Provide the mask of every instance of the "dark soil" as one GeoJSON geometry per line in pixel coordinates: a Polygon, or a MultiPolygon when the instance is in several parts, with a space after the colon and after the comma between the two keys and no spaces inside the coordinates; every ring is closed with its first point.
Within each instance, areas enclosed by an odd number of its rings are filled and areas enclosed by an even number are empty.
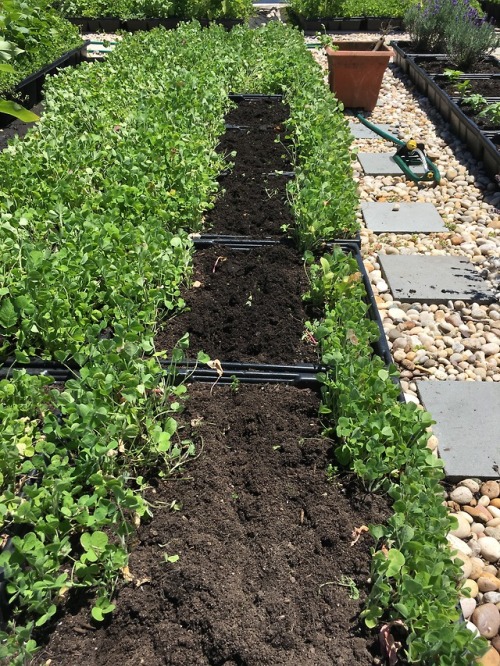
{"type": "Polygon", "coordinates": [[[320,437],[321,428],[317,418],[318,398],[313,392],[285,386],[241,386],[236,393],[229,387],[214,388],[198,385],[190,388],[191,399],[185,414],[186,436],[194,422],[204,447],[199,459],[188,467],[190,477],[160,482],[148,497],[155,508],[153,521],[139,529],[138,543],[130,557],[130,572],[137,583],[119,588],[112,620],[105,628],[98,628],[89,620],[88,605],[82,610],[72,604],[36,661],[40,665],[51,659],[54,666],[138,666],[344,666],[367,666],[373,662],[374,641],[358,621],[367,593],[372,539],[365,533],[352,545],[354,528],[386,520],[390,510],[382,499],[366,494],[354,485],[326,479],[330,442],[320,437]],[[166,555],[180,555],[176,563],[166,563],[166,555]],[[174,502],[181,510],[169,510],[174,502]]]}
{"type": "Polygon", "coordinates": [[[246,129],[228,129],[221,139],[218,149],[233,163],[230,173],[221,178],[221,191],[214,208],[206,214],[207,230],[215,234],[228,234],[258,237],[282,238],[285,234],[282,228],[294,224],[286,193],[287,177],[274,175],[279,172],[292,170],[290,145],[287,141],[284,123],[289,114],[289,108],[280,102],[263,101],[241,102],[236,109],[231,110],[226,118],[226,124],[242,126],[246,129]]]}
{"type": "Polygon", "coordinates": [[[304,321],[309,317],[302,300],[302,295],[309,287],[303,263],[298,252],[284,244],[256,249],[246,252],[221,246],[194,252],[194,281],[199,281],[202,285],[185,292],[183,296],[190,310],[168,321],[156,339],[156,349],[170,351],[185,331],[190,333],[190,357],[194,357],[201,348],[213,358],[229,361],[290,364],[317,360],[316,347],[303,341],[304,321]]]}
{"type": "MultiPolygon", "coordinates": [[[[448,60],[438,60],[422,59],[416,58],[416,63],[425,71],[429,74],[443,74],[446,69],[456,70],[457,68],[455,64],[448,60]]],[[[495,74],[500,74],[500,65],[491,60],[483,61],[477,63],[469,69],[468,69],[463,73],[495,74]]]]}
{"type": "MultiPolygon", "coordinates": [[[[34,123],[26,123],[16,119],[13,119],[11,123],[4,127],[0,127],[0,151],[6,148],[10,139],[11,139],[15,136],[24,137],[30,128],[34,127],[34,123]]],[[[40,116],[43,112],[43,102],[30,109],[34,113],[40,116]]]]}
{"type": "Polygon", "coordinates": [[[457,87],[457,82],[460,86],[460,81],[451,82],[443,77],[439,77],[436,82],[446,93],[452,97],[460,97],[467,96],[471,94],[479,94],[485,97],[500,97],[500,78],[470,79],[466,92],[462,91],[457,87]]]}
{"type": "Polygon", "coordinates": [[[435,82],[451,97],[459,97],[458,104],[462,111],[477,124],[480,129],[484,131],[491,131],[500,130],[500,124],[485,117],[479,115],[482,110],[487,104],[477,108],[469,104],[464,103],[463,98],[467,98],[470,94],[476,94],[481,95],[486,98],[496,97],[500,96],[500,78],[490,79],[470,79],[466,93],[457,88],[457,82],[450,82],[440,77],[435,82]]]}

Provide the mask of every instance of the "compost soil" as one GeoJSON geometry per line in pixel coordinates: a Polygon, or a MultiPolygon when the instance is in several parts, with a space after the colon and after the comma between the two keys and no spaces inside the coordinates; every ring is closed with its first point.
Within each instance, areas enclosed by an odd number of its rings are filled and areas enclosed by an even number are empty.
{"type": "MultiPolygon", "coordinates": [[[[452,61],[446,60],[438,60],[420,59],[416,58],[416,63],[425,71],[429,74],[444,74],[446,69],[457,70],[456,66],[452,61]]],[[[489,60],[478,62],[463,73],[492,74],[500,74],[500,66],[497,61],[489,60]]]]}
{"type": "Polygon", "coordinates": [[[293,224],[293,215],[287,199],[286,186],[290,178],[278,174],[291,171],[292,167],[290,142],[286,138],[285,122],[289,114],[288,106],[279,101],[259,100],[240,102],[225,118],[227,125],[237,125],[242,129],[227,129],[219,144],[218,149],[232,165],[228,173],[220,178],[220,192],[213,209],[208,212],[205,219],[207,230],[214,234],[229,234],[255,237],[282,238],[286,235],[286,229],[293,224]]]}
{"type": "Polygon", "coordinates": [[[327,478],[332,443],[322,437],[317,415],[319,401],[316,393],[289,386],[262,386],[216,387],[192,385],[181,437],[192,436],[200,448],[200,455],[179,478],[157,482],[149,493],[155,517],[139,529],[129,564],[132,583],[118,585],[113,616],[107,626],[98,626],[90,619],[88,602],[81,607],[73,598],[35,663],[71,666],[84,663],[88,666],[306,666],[365,666],[372,664],[377,645],[358,620],[367,596],[372,538],[364,531],[357,541],[352,531],[364,525],[386,521],[390,511],[384,500],[365,493],[355,485],[327,478]],[[180,556],[176,562],[165,561],[171,554],[180,556]]]}
{"type": "Polygon", "coordinates": [[[200,286],[184,291],[183,296],[189,310],[166,322],[155,340],[156,350],[165,350],[169,353],[184,333],[189,332],[190,339],[189,356],[194,358],[200,349],[216,360],[292,364],[299,362],[314,362],[318,360],[316,349],[312,341],[303,340],[305,322],[313,313],[307,311],[302,296],[308,288],[308,281],[300,254],[290,246],[281,244],[244,251],[218,246],[196,251],[193,258],[194,268],[193,281],[200,286]]]}

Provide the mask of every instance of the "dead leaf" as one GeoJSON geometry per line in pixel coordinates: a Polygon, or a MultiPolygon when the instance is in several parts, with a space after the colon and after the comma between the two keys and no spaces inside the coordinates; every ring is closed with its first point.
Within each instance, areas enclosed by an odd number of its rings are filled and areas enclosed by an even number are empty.
{"type": "Polygon", "coordinates": [[[133,582],[135,580],[133,575],[132,575],[128,566],[129,565],[122,567],[121,570],[124,580],[129,583],[133,582]]]}
{"type": "Polygon", "coordinates": [[[348,329],[346,336],[349,342],[355,346],[359,344],[359,340],[355,333],[352,329],[348,329]]]}
{"type": "Polygon", "coordinates": [[[135,580],[135,585],[136,587],[140,587],[145,584],[151,583],[151,579],[146,577],[143,578],[135,580]]]}
{"type": "Polygon", "coordinates": [[[402,649],[404,635],[407,631],[407,628],[401,620],[395,620],[382,626],[379,635],[379,640],[382,653],[385,655],[387,663],[391,666],[395,666],[399,660],[398,652],[402,649]],[[393,634],[394,630],[399,635],[397,641],[393,634]]]}
{"type": "Polygon", "coordinates": [[[351,536],[352,536],[353,540],[350,545],[353,546],[358,541],[362,534],[369,531],[369,529],[366,525],[362,525],[359,527],[355,528],[352,532],[351,536]]]}
{"type": "Polygon", "coordinates": [[[217,372],[219,379],[223,374],[223,369],[221,363],[219,359],[215,359],[207,362],[208,367],[209,367],[217,372]]]}

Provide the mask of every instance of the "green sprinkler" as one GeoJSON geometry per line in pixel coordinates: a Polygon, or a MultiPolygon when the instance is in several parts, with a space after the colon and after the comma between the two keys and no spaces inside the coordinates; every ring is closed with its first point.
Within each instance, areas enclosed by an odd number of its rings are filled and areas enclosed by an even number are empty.
{"type": "Polygon", "coordinates": [[[392,142],[397,146],[397,150],[393,158],[407,178],[417,183],[424,182],[433,182],[435,185],[439,184],[441,178],[439,170],[436,166],[425,153],[425,148],[423,143],[417,143],[413,138],[405,142],[391,135],[370,122],[362,115],[358,113],[356,117],[367,127],[383,138],[392,142]],[[422,166],[424,169],[424,173],[419,175],[413,171],[416,166],[422,166]]]}

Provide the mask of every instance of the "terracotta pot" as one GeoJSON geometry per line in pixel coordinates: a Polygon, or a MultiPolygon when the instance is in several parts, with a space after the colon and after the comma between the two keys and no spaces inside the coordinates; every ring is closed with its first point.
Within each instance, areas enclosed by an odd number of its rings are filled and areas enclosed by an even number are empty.
{"type": "Polygon", "coordinates": [[[336,51],[328,47],[327,52],[329,71],[329,86],[332,91],[345,107],[360,108],[369,111],[373,110],[376,104],[385,70],[393,53],[391,49],[384,45],[378,51],[372,51],[374,43],[366,42],[335,42],[334,45],[340,48],[336,51]]]}

